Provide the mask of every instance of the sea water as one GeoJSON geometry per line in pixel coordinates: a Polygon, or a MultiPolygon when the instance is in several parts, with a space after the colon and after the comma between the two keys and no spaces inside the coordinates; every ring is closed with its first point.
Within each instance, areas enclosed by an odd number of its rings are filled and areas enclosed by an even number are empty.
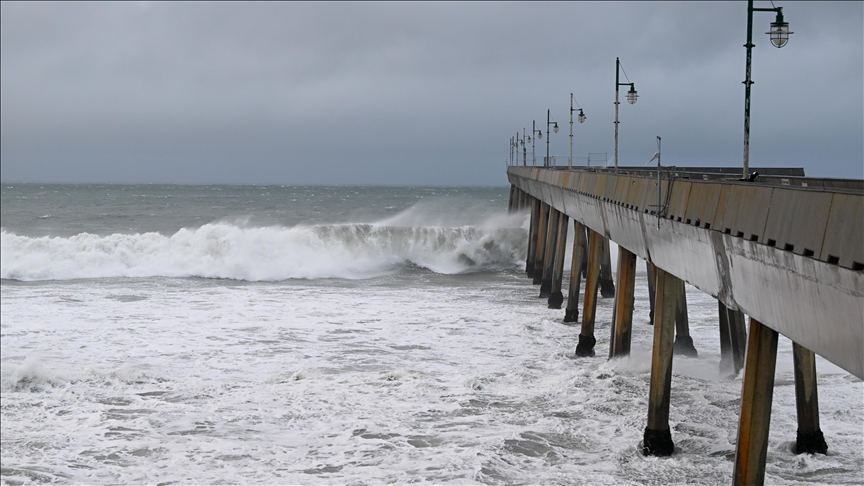
{"type": "MultiPolygon", "coordinates": [[[[639,446],[646,423],[652,337],[644,263],[638,267],[631,356],[607,360],[612,299],[598,300],[595,358],[574,358],[579,327],[563,324],[563,310],[550,310],[524,272],[528,214],[507,214],[507,188],[443,188],[5,184],[2,189],[2,252],[0,257],[2,338],[2,483],[295,484],[728,484],[732,474],[742,381],[720,375],[716,300],[688,286],[688,319],[699,357],[674,359],[670,417],[675,453],[669,458],[644,457],[639,446]]],[[[767,484],[860,484],[864,475],[864,383],[818,357],[820,419],[829,455],[794,455],[796,418],[790,341],[780,338],[766,471],[767,484]]]]}

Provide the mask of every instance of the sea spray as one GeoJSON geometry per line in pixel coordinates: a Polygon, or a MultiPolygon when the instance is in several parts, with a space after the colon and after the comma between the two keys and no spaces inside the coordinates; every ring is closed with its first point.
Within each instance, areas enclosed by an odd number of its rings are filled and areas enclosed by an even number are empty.
{"type": "Polygon", "coordinates": [[[251,281],[275,281],[287,279],[346,278],[369,278],[397,271],[405,265],[419,266],[437,273],[453,274],[514,266],[523,261],[526,248],[526,236],[519,217],[495,215],[474,226],[469,225],[458,227],[353,223],[343,224],[252,227],[240,222],[216,222],[193,229],[184,228],[169,236],[154,233],[114,234],[103,236],[83,233],[69,237],[30,237],[2,231],[1,278],[29,281],[119,277],[190,277],[223,278],[251,281]]]}

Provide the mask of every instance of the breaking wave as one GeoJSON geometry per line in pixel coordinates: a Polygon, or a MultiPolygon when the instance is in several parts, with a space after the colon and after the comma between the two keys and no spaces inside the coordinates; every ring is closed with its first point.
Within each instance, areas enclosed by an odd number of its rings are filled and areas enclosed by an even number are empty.
{"type": "Polygon", "coordinates": [[[422,267],[437,273],[454,274],[510,267],[524,261],[527,236],[517,216],[502,216],[478,226],[447,227],[439,226],[399,226],[393,220],[378,224],[342,224],[286,227],[280,226],[248,227],[240,223],[215,222],[193,229],[181,229],[169,237],[158,233],[115,234],[104,236],[83,233],[69,237],[27,237],[1,231],[2,245],[0,251],[0,278],[26,281],[116,277],[190,277],[223,278],[252,281],[273,281],[290,279],[345,278],[368,278],[386,274],[411,265],[422,267]]]}

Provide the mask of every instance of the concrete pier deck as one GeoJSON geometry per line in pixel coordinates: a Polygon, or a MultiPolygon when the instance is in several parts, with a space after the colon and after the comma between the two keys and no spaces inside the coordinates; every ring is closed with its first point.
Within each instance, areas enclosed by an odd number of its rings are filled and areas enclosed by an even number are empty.
{"type": "Polygon", "coordinates": [[[635,168],[587,168],[577,169],[510,166],[507,172],[510,184],[691,285],[719,299],[728,309],[741,312],[864,380],[864,182],[857,180],[806,178],[800,169],[764,170],[754,182],[740,181],[732,170],[662,168],[659,183],[657,169],[635,168]]]}

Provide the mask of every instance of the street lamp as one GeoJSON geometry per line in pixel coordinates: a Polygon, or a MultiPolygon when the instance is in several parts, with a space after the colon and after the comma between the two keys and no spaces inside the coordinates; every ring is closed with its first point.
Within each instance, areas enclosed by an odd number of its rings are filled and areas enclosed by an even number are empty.
{"type": "Polygon", "coordinates": [[[532,166],[536,166],[535,145],[535,139],[542,139],[542,131],[537,129],[536,128],[536,121],[532,119],[532,135],[530,139],[532,143],[532,166]]]}
{"type": "Polygon", "coordinates": [[[745,96],[744,145],[743,166],[743,178],[747,179],[749,170],[749,140],[750,118],[750,94],[752,82],[751,77],[751,51],[754,46],[752,42],[752,33],[753,11],[761,11],[776,12],[776,21],[771,23],[771,29],[766,34],[770,35],[770,40],[773,45],[778,48],[785,46],[788,41],[788,36],[793,33],[788,30],[788,23],[783,20],[782,7],[762,8],[754,8],[753,4],[753,0],[748,0],[748,13],[747,42],[744,46],[746,49],[746,65],[745,96]]]}
{"type": "MultiPolygon", "coordinates": [[[[616,56],[616,69],[615,118],[615,162],[614,166],[617,173],[618,165],[618,128],[619,120],[618,122],[619,89],[620,86],[630,86],[630,90],[626,94],[627,101],[631,104],[635,104],[638,97],[637,91],[635,89],[634,83],[629,82],[627,83],[619,83],[619,73],[623,70],[620,65],[620,60],[616,56]]],[[[625,78],[627,78],[626,71],[625,74],[625,78]]]]}
{"type": "Polygon", "coordinates": [[[546,158],[544,162],[544,166],[549,166],[551,162],[549,157],[550,137],[549,138],[550,132],[550,126],[553,126],[554,133],[558,133],[559,129],[557,122],[551,121],[551,110],[547,109],[547,149],[546,158]]]}
{"type": "MultiPolygon", "coordinates": [[[[573,114],[575,110],[573,106],[574,100],[572,92],[570,98],[571,103],[570,110],[570,153],[568,165],[570,169],[572,169],[573,151],[573,114]]],[[[576,105],[579,111],[578,119],[579,123],[584,123],[586,117],[582,109],[578,105],[577,101],[576,105]]]]}
{"type": "Polygon", "coordinates": [[[514,165],[518,166],[519,146],[522,145],[523,155],[523,166],[527,166],[527,158],[526,145],[525,130],[523,127],[523,134],[521,139],[518,132],[516,134],[514,146],[515,148],[515,161],[514,165]]]}

